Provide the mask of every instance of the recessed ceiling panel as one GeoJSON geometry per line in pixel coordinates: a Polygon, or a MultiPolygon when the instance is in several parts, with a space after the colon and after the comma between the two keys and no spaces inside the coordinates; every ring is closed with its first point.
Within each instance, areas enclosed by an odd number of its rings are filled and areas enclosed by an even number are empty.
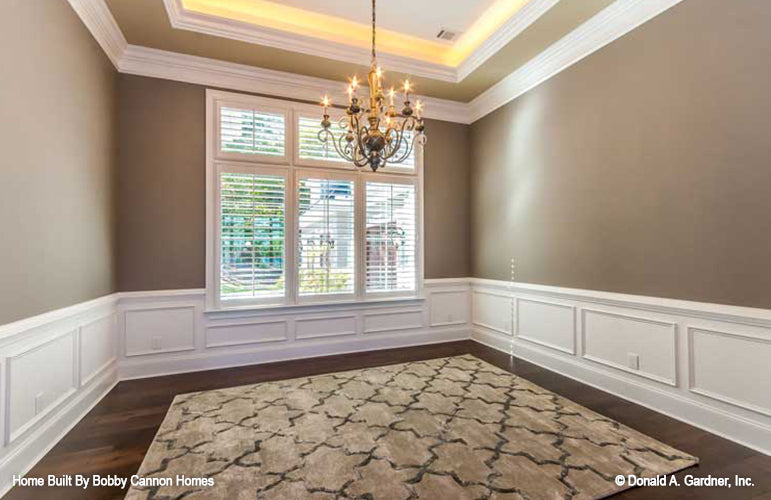
{"type": "MultiPolygon", "coordinates": [[[[380,0],[377,5],[377,18],[379,27],[428,40],[437,40],[437,35],[441,29],[446,29],[459,33],[465,32],[496,0],[380,0]]],[[[283,4],[310,11],[342,18],[352,21],[366,24],[370,22],[371,8],[369,0],[330,0],[321,2],[317,0],[282,0],[283,4]]]]}

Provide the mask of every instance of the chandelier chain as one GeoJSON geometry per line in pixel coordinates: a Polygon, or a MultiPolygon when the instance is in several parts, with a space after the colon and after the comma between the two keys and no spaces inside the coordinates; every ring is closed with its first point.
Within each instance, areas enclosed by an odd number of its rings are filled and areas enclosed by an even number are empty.
{"type": "Polygon", "coordinates": [[[376,60],[376,0],[372,0],[372,62],[374,63],[376,60]]]}

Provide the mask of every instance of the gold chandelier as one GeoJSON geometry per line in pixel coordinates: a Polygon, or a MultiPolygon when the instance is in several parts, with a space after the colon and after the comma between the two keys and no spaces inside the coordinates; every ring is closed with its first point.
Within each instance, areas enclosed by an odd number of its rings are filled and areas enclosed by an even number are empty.
{"type": "Polygon", "coordinates": [[[328,112],[331,102],[326,95],[322,102],[324,110],[318,137],[325,144],[331,142],[338,154],[359,168],[369,165],[373,172],[390,164],[403,163],[411,154],[416,144],[424,145],[427,139],[424,133],[425,127],[422,115],[422,106],[420,100],[416,102],[414,109],[410,101],[411,85],[408,79],[403,82],[404,106],[400,112],[396,112],[395,103],[396,92],[393,87],[389,89],[387,106],[382,83],[383,73],[376,60],[376,1],[372,0],[372,46],[370,71],[368,76],[369,92],[368,108],[364,109],[360,103],[357,94],[359,83],[356,75],[351,79],[347,91],[349,100],[345,116],[339,120],[340,133],[336,134],[331,128],[332,123],[328,112]]]}

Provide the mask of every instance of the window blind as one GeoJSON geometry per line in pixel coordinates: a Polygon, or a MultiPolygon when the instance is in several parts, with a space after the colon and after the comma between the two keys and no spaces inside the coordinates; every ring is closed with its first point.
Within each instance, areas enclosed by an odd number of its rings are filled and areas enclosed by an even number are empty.
{"type": "Polygon", "coordinates": [[[353,181],[345,180],[303,178],[299,180],[298,193],[298,236],[299,292],[300,296],[343,294],[353,294],[355,285],[355,269],[354,265],[355,245],[355,226],[354,185],[353,181]]]}
{"type": "Polygon", "coordinates": [[[240,153],[281,157],[286,155],[285,148],[286,131],[285,126],[285,116],[281,113],[274,113],[263,111],[225,107],[220,107],[220,148],[222,152],[240,153]]]}
{"type": "MultiPolygon", "coordinates": [[[[299,158],[302,160],[312,160],[329,161],[342,163],[346,161],[342,157],[338,155],[331,140],[325,143],[319,140],[318,133],[322,129],[319,117],[301,116],[298,119],[298,146],[299,158]]],[[[341,130],[338,124],[334,120],[331,128],[337,134],[341,130]]]]}
{"type": "Polygon", "coordinates": [[[399,292],[415,290],[417,265],[417,236],[415,186],[411,184],[403,184],[372,182],[366,182],[366,242],[365,255],[366,267],[365,276],[367,292],[399,292]]]}
{"type": "Polygon", "coordinates": [[[220,264],[220,298],[225,299],[283,297],[285,292],[285,178],[278,176],[236,173],[222,173],[220,188],[221,223],[220,244],[221,257],[220,264]]]}

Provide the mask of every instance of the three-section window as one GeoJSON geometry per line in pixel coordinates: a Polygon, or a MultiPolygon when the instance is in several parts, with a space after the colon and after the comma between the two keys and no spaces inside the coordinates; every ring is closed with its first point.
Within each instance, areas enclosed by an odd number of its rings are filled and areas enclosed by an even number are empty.
{"type": "Polygon", "coordinates": [[[340,158],[333,146],[319,141],[320,107],[215,91],[207,91],[207,295],[209,308],[223,308],[265,305],[282,305],[418,295],[422,276],[421,228],[422,152],[417,148],[406,162],[374,173],[367,168],[359,169],[340,158]]]}

